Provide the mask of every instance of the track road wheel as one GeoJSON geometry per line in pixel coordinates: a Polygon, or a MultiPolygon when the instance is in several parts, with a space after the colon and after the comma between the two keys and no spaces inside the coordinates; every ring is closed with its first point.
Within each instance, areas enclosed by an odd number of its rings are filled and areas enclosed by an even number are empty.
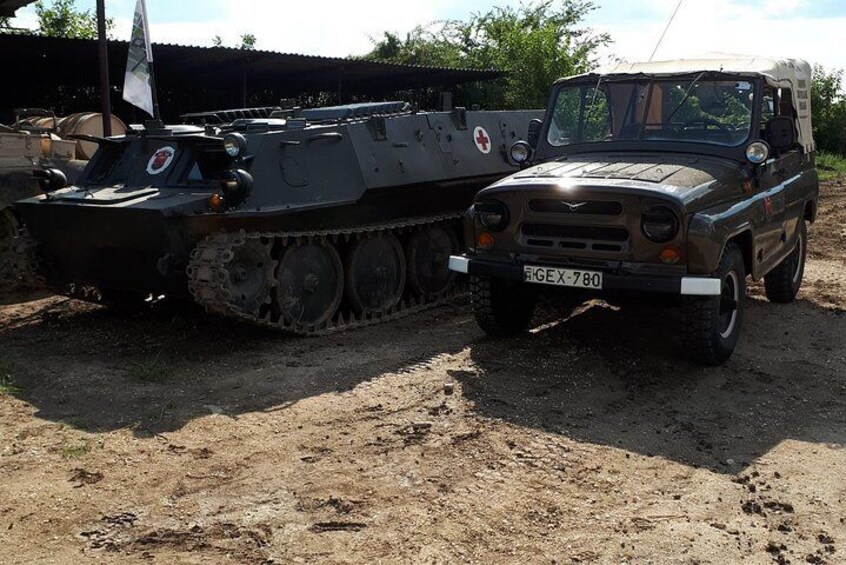
{"type": "Polygon", "coordinates": [[[285,249],[280,259],[276,275],[277,280],[276,299],[285,326],[296,326],[320,328],[326,325],[336,313],[343,297],[343,267],[339,254],[331,243],[316,241],[291,245],[285,249]]]}
{"type": "Polygon", "coordinates": [[[722,296],[704,297],[684,297],[683,308],[685,347],[686,353],[694,362],[708,366],[717,366],[726,362],[732,354],[738,342],[741,333],[745,310],[746,284],[746,276],[743,256],[739,247],[732,243],[726,247],[715,277],[720,278],[722,282],[722,296]]]}
{"type": "Polygon", "coordinates": [[[790,303],[794,301],[801,287],[804,275],[807,250],[807,229],[804,221],[800,220],[798,228],[798,237],[796,246],[791,254],[771,272],[765,276],[765,288],[767,297],[770,302],[784,304],[790,303]]]}
{"type": "Polygon", "coordinates": [[[449,270],[449,256],[458,253],[458,242],[455,234],[450,226],[436,225],[427,228],[413,235],[409,240],[406,246],[406,253],[408,265],[408,281],[409,285],[415,293],[428,299],[434,299],[450,291],[456,280],[456,273],[449,270]]]}
{"type": "Polygon", "coordinates": [[[475,317],[480,327],[491,337],[508,337],[525,332],[528,328],[533,316],[537,299],[537,291],[525,283],[500,280],[483,277],[471,277],[470,283],[471,291],[471,302],[475,317]]]}
{"type": "Polygon", "coordinates": [[[400,303],[406,282],[406,263],[402,246],[395,236],[388,233],[381,233],[359,239],[352,244],[346,257],[346,296],[355,314],[366,317],[383,314],[400,303]]]}
{"type": "Polygon", "coordinates": [[[250,240],[241,246],[234,248],[232,258],[227,265],[228,276],[225,283],[229,296],[229,302],[241,310],[252,315],[259,316],[261,308],[270,302],[271,291],[275,281],[273,276],[274,264],[270,250],[272,244],[259,240],[250,240]]]}

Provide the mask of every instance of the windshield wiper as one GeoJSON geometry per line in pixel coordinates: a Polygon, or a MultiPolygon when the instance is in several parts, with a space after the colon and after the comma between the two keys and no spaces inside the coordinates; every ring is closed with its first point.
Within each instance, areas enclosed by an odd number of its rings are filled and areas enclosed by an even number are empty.
{"type": "Polygon", "coordinates": [[[691,84],[680,103],[667,118],[664,123],[670,124],[673,118],[689,99],[695,87],[703,77],[707,73],[702,72],[691,84]]]}

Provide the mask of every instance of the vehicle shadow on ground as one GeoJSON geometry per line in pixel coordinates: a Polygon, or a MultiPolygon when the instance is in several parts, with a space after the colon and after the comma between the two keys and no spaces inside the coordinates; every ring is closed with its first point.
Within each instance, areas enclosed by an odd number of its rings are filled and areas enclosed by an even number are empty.
{"type": "Polygon", "coordinates": [[[345,391],[386,373],[397,372],[444,353],[460,351],[466,344],[466,316],[455,316],[464,307],[450,306],[390,324],[319,338],[300,338],[210,316],[196,309],[123,314],[68,300],[36,312],[0,330],[0,371],[11,376],[16,396],[35,407],[37,418],[64,423],[92,433],[128,428],[140,436],[177,430],[196,418],[219,412],[234,418],[244,413],[277,410],[306,398],[345,391]]]}
{"type": "Polygon", "coordinates": [[[726,473],[736,473],[784,441],[790,439],[843,447],[846,443],[846,338],[843,331],[846,319],[841,313],[822,310],[807,301],[780,307],[749,298],[745,333],[736,355],[722,368],[703,368],[686,363],[677,331],[679,319],[677,309],[640,304],[626,304],[619,312],[606,305],[594,307],[538,334],[505,341],[482,341],[472,347],[471,356],[478,371],[454,372],[453,376],[462,382],[464,393],[481,415],[566,436],[580,442],[605,445],[726,473]]]}

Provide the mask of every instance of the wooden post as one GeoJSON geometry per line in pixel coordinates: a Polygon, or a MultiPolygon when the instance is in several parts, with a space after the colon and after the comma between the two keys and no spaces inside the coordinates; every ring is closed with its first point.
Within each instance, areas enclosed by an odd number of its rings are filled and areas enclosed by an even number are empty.
{"type": "Polygon", "coordinates": [[[101,101],[101,110],[103,122],[103,129],[104,137],[108,137],[112,135],[110,86],[107,31],[105,12],[105,0],[97,0],[97,17],[100,85],[101,101]]]}

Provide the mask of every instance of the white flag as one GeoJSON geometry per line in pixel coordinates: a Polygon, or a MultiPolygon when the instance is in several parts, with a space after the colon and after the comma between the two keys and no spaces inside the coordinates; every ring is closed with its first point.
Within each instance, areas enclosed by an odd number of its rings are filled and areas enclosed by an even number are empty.
{"type": "Polygon", "coordinates": [[[151,71],[151,64],[153,59],[149,33],[148,19],[144,0],[137,0],[132,35],[129,46],[128,63],[125,78],[123,96],[124,100],[145,111],[155,118],[153,99],[151,71]]]}

